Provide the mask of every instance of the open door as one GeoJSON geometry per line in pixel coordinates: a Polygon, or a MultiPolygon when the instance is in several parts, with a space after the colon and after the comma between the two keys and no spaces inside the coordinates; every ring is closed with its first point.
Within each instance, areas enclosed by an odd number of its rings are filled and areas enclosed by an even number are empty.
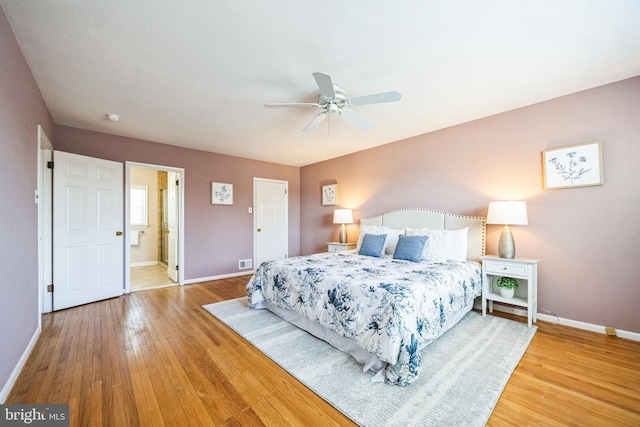
{"type": "Polygon", "coordinates": [[[168,251],[168,255],[167,272],[170,279],[175,282],[178,282],[179,260],[178,253],[178,223],[179,219],[178,214],[179,213],[178,204],[180,187],[179,178],[179,174],[175,172],[168,172],[167,183],[167,228],[165,231],[168,235],[167,239],[168,251]]]}
{"type": "Polygon", "coordinates": [[[54,151],[53,192],[53,309],[58,310],[122,295],[124,279],[123,260],[124,241],[123,232],[123,164],[111,161],[57,151],[54,151]]]}

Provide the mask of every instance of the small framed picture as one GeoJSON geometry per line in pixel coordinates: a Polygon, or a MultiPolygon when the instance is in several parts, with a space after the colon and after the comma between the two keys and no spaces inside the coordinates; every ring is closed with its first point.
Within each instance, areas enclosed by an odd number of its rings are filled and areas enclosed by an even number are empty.
{"type": "Polygon", "coordinates": [[[223,183],[211,182],[211,196],[212,204],[225,205],[233,205],[233,185],[228,183],[223,183]]]}
{"type": "Polygon", "coordinates": [[[337,205],[337,184],[332,184],[328,185],[322,185],[322,205],[326,206],[333,205],[337,205]]]}
{"type": "Polygon", "coordinates": [[[542,156],[544,189],[555,189],[603,185],[602,150],[601,141],[593,142],[546,150],[543,151],[542,156]]]}

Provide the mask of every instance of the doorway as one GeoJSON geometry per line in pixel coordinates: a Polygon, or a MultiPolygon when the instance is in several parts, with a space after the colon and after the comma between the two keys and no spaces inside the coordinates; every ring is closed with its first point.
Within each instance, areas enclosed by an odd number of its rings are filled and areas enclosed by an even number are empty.
{"type": "Polygon", "coordinates": [[[284,181],[254,177],[254,205],[255,209],[254,220],[254,256],[256,268],[264,261],[288,258],[288,182],[284,181]]]}
{"type": "Polygon", "coordinates": [[[128,239],[126,247],[127,251],[126,290],[134,292],[183,284],[183,277],[180,270],[182,255],[182,239],[183,173],[183,169],[127,162],[126,177],[127,200],[126,219],[128,239]]]}

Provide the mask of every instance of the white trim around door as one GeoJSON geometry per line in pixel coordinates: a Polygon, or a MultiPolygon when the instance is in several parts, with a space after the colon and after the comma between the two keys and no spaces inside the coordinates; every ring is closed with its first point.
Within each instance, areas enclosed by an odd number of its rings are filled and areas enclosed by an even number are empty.
{"type": "MultiPolygon", "coordinates": [[[[37,189],[35,195],[35,200],[38,205],[37,209],[38,213],[38,269],[39,299],[38,307],[41,313],[47,313],[52,311],[52,293],[48,291],[48,285],[53,284],[53,279],[52,250],[53,246],[52,233],[52,170],[48,167],[48,163],[52,161],[53,146],[44,131],[41,125],[38,125],[38,136],[37,141],[38,147],[37,154],[37,189]]],[[[39,315],[39,322],[41,325],[41,318],[39,315]]]]}
{"type": "MultiPolygon", "coordinates": [[[[130,196],[130,178],[131,168],[151,169],[161,171],[173,172],[177,174],[179,182],[178,203],[178,252],[177,256],[179,265],[177,281],[178,285],[184,285],[184,268],[185,264],[184,255],[184,205],[185,183],[185,173],[183,168],[140,163],[127,161],[125,164],[125,236],[128,240],[131,232],[130,221],[130,208],[129,204],[130,196]]],[[[130,261],[131,253],[129,244],[125,244],[125,293],[131,293],[131,276],[130,261]]]]}
{"type": "Polygon", "coordinates": [[[254,270],[264,261],[286,258],[288,257],[288,181],[269,179],[254,177],[254,213],[253,217],[254,255],[254,270]]]}

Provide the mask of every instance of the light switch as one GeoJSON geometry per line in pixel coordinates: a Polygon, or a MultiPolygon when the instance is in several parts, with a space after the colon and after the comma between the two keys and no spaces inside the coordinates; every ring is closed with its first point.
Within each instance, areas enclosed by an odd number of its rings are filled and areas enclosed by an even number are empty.
{"type": "Polygon", "coordinates": [[[248,207],[248,213],[251,214],[252,214],[253,210],[252,207],[248,207]]]}

